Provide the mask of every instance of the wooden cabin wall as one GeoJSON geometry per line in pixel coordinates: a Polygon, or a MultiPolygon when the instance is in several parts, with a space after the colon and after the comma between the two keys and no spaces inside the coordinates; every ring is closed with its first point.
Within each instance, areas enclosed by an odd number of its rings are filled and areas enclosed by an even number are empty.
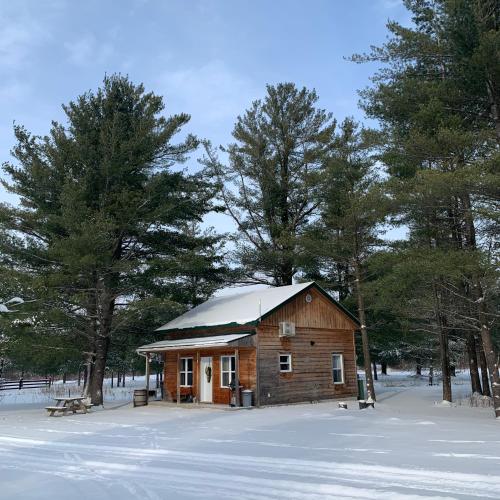
{"type": "MultiPolygon", "coordinates": [[[[217,404],[230,404],[230,389],[221,387],[220,357],[226,355],[234,355],[236,349],[232,348],[224,348],[222,349],[208,349],[199,351],[200,358],[206,356],[212,357],[212,380],[213,402],[217,404]]],[[[245,389],[250,389],[256,392],[256,352],[255,348],[249,348],[239,347],[239,373],[240,385],[245,389]]],[[[175,401],[177,397],[177,351],[167,351],[165,354],[164,377],[164,387],[166,400],[171,401],[175,401]]],[[[199,370],[196,363],[197,357],[197,351],[183,350],[178,352],[180,357],[193,357],[193,387],[181,387],[181,394],[196,396],[198,393],[199,375],[199,370]]]]}
{"type": "Polygon", "coordinates": [[[294,322],[297,327],[318,328],[329,330],[355,330],[359,327],[344,312],[317,290],[313,288],[305,291],[299,294],[293,299],[262,320],[260,326],[278,326],[280,321],[294,322]],[[307,303],[306,299],[306,295],[311,295],[312,301],[307,303]]]}
{"type": "Polygon", "coordinates": [[[279,404],[353,396],[357,396],[357,377],[354,338],[355,323],[342,311],[317,291],[313,289],[300,294],[294,299],[263,320],[258,329],[258,356],[260,395],[260,405],[279,404]],[[344,354],[344,384],[334,384],[332,370],[332,353],[344,354]],[[292,353],[292,373],[280,373],[278,353],[292,353]],[[279,338],[279,325],[281,321],[293,322],[296,326],[296,336],[279,338]],[[305,298],[308,292],[312,295],[312,302],[307,302],[305,298]]]}
{"type": "Polygon", "coordinates": [[[287,338],[279,338],[278,327],[259,327],[259,362],[260,405],[279,404],[354,396],[357,396],[357,379],[354,344],[353,340],[354,332],[347,330],[333,330],[297,328],[295,337],[287,338]],[[332,353],[344,354],[344,384],[333,384],[332,363],[332,353]],[[292,373],[281,373],[279,367],[279,354],[292,353],[292,373]]]}

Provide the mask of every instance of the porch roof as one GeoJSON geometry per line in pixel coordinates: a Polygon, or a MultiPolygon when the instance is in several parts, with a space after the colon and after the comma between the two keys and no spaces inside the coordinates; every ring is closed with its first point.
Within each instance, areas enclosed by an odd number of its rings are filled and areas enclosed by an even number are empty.
{"type": "Polygon", "coordinates": [[[247,332],[245,333],[220,335],[216,336],[195,337],[185,339],[165,340],[142,346],[136,350],[137,353],[158,352],[171,350],[190,349],[213,347],[221,347],[228,346],[232,343],[246,337],[253,335],[253,332],[247,332]]]}

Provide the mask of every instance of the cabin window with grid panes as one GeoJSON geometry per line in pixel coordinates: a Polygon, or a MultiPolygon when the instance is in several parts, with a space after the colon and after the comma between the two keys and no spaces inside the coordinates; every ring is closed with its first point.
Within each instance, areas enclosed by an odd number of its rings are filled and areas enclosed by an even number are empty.
{"type": "Polygon", "coordinates": [[[180,369],[180,386],[187,387],[191,387],[193,384],[193,358],[181,358],[180,361],[181,364],[180,369]]]}
{"type": "Polygon", "coordinates": [[[231,382],[235,379],[236,367],[236,361],[235,356],[221,356],[221,387],[225,388],[229,387],[231,382]]]}
{"type": "Polygon", "coordinates": [[[292,358],[291,354],[287,353],[283,354],[279,354],[279,360],[280,372],[284,372],[284,373],[293,371],[292,370],[292,358]]]}

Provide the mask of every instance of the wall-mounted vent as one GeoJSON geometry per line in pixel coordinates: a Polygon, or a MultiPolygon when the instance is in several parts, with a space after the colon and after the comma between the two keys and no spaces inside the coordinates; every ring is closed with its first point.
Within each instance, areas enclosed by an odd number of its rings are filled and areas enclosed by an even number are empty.
{"type": "Polygon", "coordinates": [[[279,325],[279,336],[282,337],[290,337],[295,336],[295,323],[289,322],[280,322],[279,325]]]}

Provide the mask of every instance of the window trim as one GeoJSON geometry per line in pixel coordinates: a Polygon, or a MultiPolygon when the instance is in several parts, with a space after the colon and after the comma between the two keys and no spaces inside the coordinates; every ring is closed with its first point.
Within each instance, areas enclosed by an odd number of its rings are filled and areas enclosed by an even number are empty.
{"type": "Polygon", "coordinates": [[[343,353],[334,352],[336,353],[332,353],[331,357],[332,375],[332,380],[333,384],[338,385],[345,384],[345,380],[344,361],[344,357],[343,353]],[[341,373],[341,381],[335,381],[334,376],[334,372],[339,368],[335,369],[334,366],[334,361],[333,361],[335,356],[336,356],[340,357],[341,365],[340,369],[341,373]]]}
{"type": "Polygon", "coordinates": [[[234,355],[221,355],[219,360],[220,366],[220,387],[223,388],[229,389],[231,387],[228,385],[223,385],[223,374],[225,373],[229,373],[229,383],[231,383],[231,374],[235,373],[233,378],[236,378],[236,356],[234,355]],[[229,371],[225,370],[223,370],[223,358],[228,358],[230,359],[229,364],[229,371]],[[231,368],[231,358],[234,359],[234,365],[235,367],[234,372],[231,368]]]}
{"type": "Polygon", "coordinates": [[[278,365],[280,373],[290,373],[293,371],[292,358],[292,353],[288,352],[284,352],[286,353],[278,353],[278,365]],[[282,370],[281,367],[282,362],[281,361],[281,356],[287,356],[289,360],[288,362],[289,366],[289,370],[282,370]]]}
{"type": "Polygon", "coordinates": [[[180,357],[179,376],[179,386],[182,387],[193,387],[194,379],[194,366],[193,357],[191,356],[180,357]],[[191,373],[193,383],[189,385],[190,384],[182,384],[181,381],[183,372],[185,375],[185,380],[187,383],[188,379],[188,374],[191,373]],[[192,362],[192,369],[188,371],[188,365],[186,362],[186,370],[182,370],[183,360],[189,360],[189,358],[192,362]]]}

